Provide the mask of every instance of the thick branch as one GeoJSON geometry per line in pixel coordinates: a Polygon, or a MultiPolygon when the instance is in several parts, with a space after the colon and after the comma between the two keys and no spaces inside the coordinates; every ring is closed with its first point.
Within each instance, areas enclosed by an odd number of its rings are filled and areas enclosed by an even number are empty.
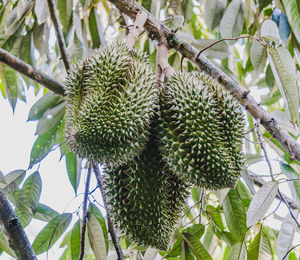
{"type": "Polygon", "coordinates": [[[101,193],[103,199],[103,203],[106,210],[107,217],[108,229],[110,233],[116,252],[118,256],[118,260],[123,260],[124,258],[123,253],[118,240],[115,229],[111,220],[110,215],[107,209],[106,197],[104,191],[103,192],[102,178],[99,169],[97,165],[94,165],[93,167],[94,171],[97,181],[99,189],[101,193]]]}
{"type": "Polygon", "coordinates": [[[69,57],[67,53],[65,42],[64,40],[60,22],[59,22],[57,13],[55,5],[53,0],[47,0],[50,13],[51,17],[55,30],[62,59],[65,67],[67,71],[70,69],[70,61],[69,57]]]}
{"type": "Polygon", "coordinates": [[[56,81],[55,80],[44,73],[38,70],[6,51],[0,48],[0,62],[1,62],[7,65],[13,69],[21,73],[31,79],[35,81],[44,86],[55,93],[60,95],[64,95],[64,85],[56,81]]]}
{"type": "Polygon", "coordinates": [[[32,260],[37,259],[30,243],[27,237],[19,219],[1,189],[0,190],[0,223],[4,232],[5,236],[8,238],[10,247],[12,248],[17,258],[17,259],[28,260],[32,260]]]}
{"type": "Polygon", "coordinates": [[[248,92],[248,91],[233,80],[203,55],[201,55],[196,59],[199,52],[197,49],[182,39],[179,38],[162,23],[137,3],[131,0],[108,0],[111,2],[122,12],[133,19],[139,11],[144,11],[148,13],[148,18],[144,26],[144,27],[148,32],[150,38],[157,40],[160,44],[164,44],[179,51],[182,55],[194,63],[202,71],[204,71],[235,95],[240,102],[255,119],[260,119],[261,123],[265,128],[281,145],[290,155],[292,159],[297,159],[300,163],[300,144],[295,141],[285,130],[281,129],[277,121],[268,114],[254,99],[248,92]]]}

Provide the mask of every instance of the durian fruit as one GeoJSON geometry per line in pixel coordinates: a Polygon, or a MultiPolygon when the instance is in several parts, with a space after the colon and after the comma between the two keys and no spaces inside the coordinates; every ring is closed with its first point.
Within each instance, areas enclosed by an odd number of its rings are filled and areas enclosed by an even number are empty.
{"type": "Polygon", "coordinates": [[[153,135],[152,135],[144,151],[134,160],[127,165],[115,169],[107,168],[104,179],[104,187],[107,198],[107,208],[114,222],[118,227],[120,231],[124,232],[129,239],[139,245],[147,247],[148,246],[163,250],[167,250],[169,244],[175,229],[182,215],[185,201],[188,196],[188,185],[167,169],[161,159],[162,159],[158,149],[157,141],[153,135]]]}
{"type": "Polygon", "coordinates": [[[145,146],[149,136],[150,123],[154,114],[154,111],[158,104],[158,91],[156,87],[155,78],[146,56],[141,52],[134,50],[130,51],[126,45],[122,43],[117,43],[95,50],[92,55],[84,60],[79,62],[72,67],[68,74],[66,88],[66,98],[67,102],[66,115],[66,141],[72,151],[80,157],[86,158],[90,161],[104,163],[117,166],[123,164],[137,156],[145,146]]]}
{"type": "Polygon", "coordinates": [[[192,73],[175,73],[161,92],[161,129],[160,133],[161,145],[161,152],[165,161],[170,168],[177,176],[185,179],[191,184],[215,190],[228,187],[233,187],[240,176],[240,171],[243,166],[244,158],[242,151],[243,136],[245,121],[241,107],[235,98],[215,82],[208,76],[203,73],[194,72],[192,73]]]}

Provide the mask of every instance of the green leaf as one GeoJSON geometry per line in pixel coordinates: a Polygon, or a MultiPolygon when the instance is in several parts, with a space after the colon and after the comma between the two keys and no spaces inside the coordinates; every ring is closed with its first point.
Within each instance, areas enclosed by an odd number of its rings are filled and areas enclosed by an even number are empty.
{"type": "Polygon", "coordinates": [[[31,208],[34,213],[39,203],[39,201],[42,189],[42,181],[40,175],[38,171],[37,171],[33,173],[26,179],[26,180],[23,185],[22,190],[27,197],[30,201],[31,208]]]}
{"type": "Polygon", "coordinates": [[[27,33],[22,39],[20,54],[20,59],[31,65],[33,65],[33,60],[31,52],[31,39],[32,33],[31,31],[27,31],[27,33]]]}
{"type": "Polygon", "coordinates": [[[62,97],[50,91],[48,91],[31,107],[27,121],[31,121],[40,119],[45,112],[49,109],[53,107],[62,101],[62,97]]]}
{"type": "Polygon", "coordinates": [[[89,212],[95,216],[101,225],[101,226],[104,236],[106,244],[106,252],[110,251],[109,250],[109,245],[107,229],[105,219],[101,213],[101,212],[93,203],[89,203],[88,209],[88,213],[89,212]]]}
{"type": "Polygon", "coordinates": [[[192,252],[192,251],[188,245],[184,240],[182,240],[180,246],[180,260],[194,260],[195,258],[192,252]]]}
{"type": "Polygon", "coordinates": [[[101,22],[97,20],[96,8],[92,7],[88,18],[89,23],[89,27],[91,35],[93,46],[93,48],[99,48],[101,44],[101,37],[103,41],[102,31],[101,31],[102,29],[99,23],[101,22]]]}
{"type": "Polygon", "coordinates": [[[142,0],[142,5],[146,10],[150,12],[151,10],[151,6],[152,0],[142,0]]]}
{"type": "Polygon", "coordinates": [[[255,40],[253,40],[250,50],[250,59],[253,66],[256,69],[257,73],[262,73],[264,70],[266,63],[267,54],[267,50],[265,47],[255,40]]]}
{"type": "Polygon", "coordinates": [[[248,253],[248,259],[255,259],[260,260],[271,259],[272,257],[272,250],[271,245],[269,239],[261,229],[260,232],[256,235],[254,239],[250,245],[248,253]]]}
{"type": "Polygon", "coordinates": [[[190,22],[192,18],[193,14],[193,9],[194,5],[192,0],[183,0],[182,2],[181,0],[182,10],[184,15],[184,19],[185,23],[190,22]]]}
{"type": "Polygon", "coordinates": [[[274,182],[272,181],[263,185],[257,192],[253,198],[249,206],[247,213],[247,227],[249,227],[256,224],[260,219],[264,217],[265,214],[271,205],[274,200],[278,190],[278,182],[274,182]]]}
{"type": "MultiPolygon", "coordinates": [[[[288,214],[284,219],[280,228],[277,241],[277,253],[278,259],[283,259],[283,258],[286,254],[292,247],[295,234],[297,225],[293,218],[292,218],[290,213],[288,213],[288,214]]],[[[295,217],[298,218],[298,211],[295,211],[295,217]]]]}
{"type": "Polygon", "coordinates": [[[7,240],[4,238],[5,239],[1,238],[0,239],[0,249],[1,249],[11,256],[11,257],[16,258],[16,255],[15,257],[14,253],[10,247],[7,240]]]}
{"type": "Polygon", "coordinates": [[[288,18],[289,23],[295,36],[296,37],[298,42],[300,43],[300,9],[299,11],[300,6],[298,3],[297,5],[297,0],[282,0],[282,3],[286,12],[286,14],[288,18]]]}
{"type": "Polygon", "coordinates": [[[13,110],[14,111],[17,101],[19,95],[18,82],[17,83],[18,76],[16,72],[14,70],[7,66],[3,64],[0,64],[0,74],[5,88],[5,92],[11,106],[13,110]]]}
{"type": "Polygon", "coordinates": [[[224,230],[224,227],[221,215],[219,210],[212,206],[213,205],[209,205],[206,207],[206,211],[217,227],[222,231],[224,230]]]}
{"type": "Polygon", "coordinates": [[[233,0],[228,6],[222,18],[220,25],[220,30],[222,38],[230,38],[238,36],[241,34],[243,28],[244,18],[245,7],[242,0],[233,0]]]}
{"type": "Polygon", "coordinates": [[[247,249],[244,242],[243,245],[240,241],[239,243],[237,243],[230,249],[230,253],[228,257],[228,260],[247,260],[247,249]]]}
{"type": "Polygon", "coordinates": [[[57,216],[51,220],[49,222],[38,234],[35,239],[32,245],[33,249],[37,255],[47,251],[60,237],[65,231],[69,225],[71,221],[72,217],[72,213],[64,213],[64,214],[57,216]]]}
{"type": "MultiPolygon", "coordinates": [[[[280,163],[280,168],[282,173],[286,175],[289,179],[299,179],[300,177],[300,175],[289,165],[285,163],[281,162],[280,163]]],[[[296,198],[300,199],[300,180],[294,180],[296,181],[289,182],[289,186],[292,192],[293,197],[294,201],[298,200],[296,198]]]]}
{"type": "Polygon", "coordinates": [[[94,254],[96,260],[105,260],[106,258],[106,245],[105,240],[101,226],[99,222],[96,217],[92,214],[89,213],[88,216],[87,226],[88,228],[88,235],[90,244],[94,254]]]}
{"type": "Polygon", "coordinates": [[[30,162],[29,168],[33,166],[35,164],[41,161],[48,153],[51,149],[54,144],[56,144],[59,136],[59,129],[61,124],[60,120],[49,132],[43,135],[39,136],[38,137],[35,142],[33,146],[31,151],[30,162]]]}
{"type": "Polygon", "coordinates": [[[241,174],[243,178],[243,179],[247,185],[253,195],[256,193],[254,181],[253,180],[247,169],[245,168],[246,169],[242,170],[242,174],[241,174]]]}
{"type": "Polygon", "coordinates": [[[40,24],[36,21],[33,28],[33,40],[36,50],[38,50],[41,56],[45,55],[48,51],[49,46],[48,45],[50,34],[50,28],[47,22],[40,24]]]}
{"type": "Polygon", "coordinates": [[[52,129],[57,123],[59,121],[62,119],[65,112],[65,102],[62,102],[56,106],[47,110],[40,119],[37,126],[36,133],[34,134],[42,135],[48,133],[50,129],[52,129]]]}
{"type": "Polygon", "coordinates": [[[280,48],[275,49],[268,47],[268,54],[269,60],[274,76],[285,102],[288,107],[292,122],[297,123],[299,122],[299,97],[296,74],[296,67],[293,59],[291,55],[287,49],[283,47],[278,47],[280,48]]]}
{"type": "Polygon", "coordinates": [[[200,259],[207,260],[212,259],[210,255],[200,241],[200,240],[191,234],[187,233],[182,233],[182,235],[185,241],[188,245],[198,260],[202,260],[200,259]]]}
{"type": "Polygon", "coordinates": [[[259,11],[260,11],[270,4],[272,4],[272,0],[258,0],[259,7],[259,11]]]}
{"type": "Polygon", "coordinates": [[[54,210],[46,205],[39,203],[37,206],[36,211],[33,217],[36,219],[43,221],[49,222],[50,220],[59,215],[59,213],[54,210]]]}
{"type": "Polygon", "coordinates": [[[70,245],[71,233],[73,231],[70,231],[66,232],[62,240],[62,241],[59,246],[61,248],[65,248],[63,247],[68,246],[70,245]]]}
{"type": "Polygon", "coordinates": [[[67,34],[68,33],[71,22],[72,16],[73,10],[72,12],[73,4],[73,0],[60,0],[58,1],[57,2],[57,7],[59,15],[59,18],[63,27],[63,31],[67,34]]]}
{"type": "Polygon", "coordinates": [[[211,31],[217,27],[219,25],[224,12],[224,10],[226,6],[226,0],[210,0],[205,2],[205,8],[204,15],[206,24],[211,31]]]}
{"type": "Polygon", "coordinates": [[[223,202],[223,206],[225,218],[228,227],[230,231],[236,240],[237,241],[242,241],[246,232],[247,228],[246,223],[246,214],[243,206],[241,201],[238,196],[235,190],[231,189],[226,196],[223,202]]]}
{"type": "Polygon", "coordinates": [[[70,182],[74,190],[75,194],[77,194],[77,191],[80,180],[81,172],[81,159],[77,158],[76,156],[73,152],[69,152],[65,157],[66,162],[66,166],[69,179],[70,182]]]}
{"type": "Polygon", "coordinates": [[[49,17],[49,10],[47,2],[47,0],[35,0],[35,6],[34,10],[36,15],[38,24],[41,24],[46,22],[48,17],[49,17]]]}
{"type": "Polygon", "coordinates": [[[30,222],[33,216],[33,214],[32,212],[29,198],[27,197],[21,189],[18,189],[8,196],[9,200],[16,206],[15,211],[19,218],[23,227],[26,227],[30,222]]]}
{"type": "Polygon", "coordinates": [[[80,220],[78,220],[74,225],[71,232],[71,237],[70,241],[71,253],[72,259],[78,259],[80,252],[80,220]]]}
{"type": "Polygon", "coordinates": [[[280,37],[279,30],[275,22],[271,20],[265,20],[262,25],[261,30],[261,36],[267,39],[273,41],[278,42],[280,41],[280,37]]]}
{"type": "Polygon", "coordinates": [[[26,171],[24,170],[15,170],[5,175],[4,179],[5,180],[0,183],[0,187],[7,196],[9,194],[16,190],[25,177],[26,173],[26,171]],[[2,182],[6,181],[5,182],[5,183],[2,182]]]}
{"type": "Polygon", "coordinates": [[[58,259],[61,260],[68,260],[72,259],[70,247],[67,247],[64,251],[60,258],[58,259]]]}

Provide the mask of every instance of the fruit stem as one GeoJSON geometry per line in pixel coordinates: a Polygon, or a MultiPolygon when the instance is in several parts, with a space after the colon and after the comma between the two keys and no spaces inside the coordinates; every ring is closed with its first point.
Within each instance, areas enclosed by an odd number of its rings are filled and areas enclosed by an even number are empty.
{"type": "MultiPolygon", "coordinates": [[[[174,73],[174,69],[169,65],[168,60],[168,55],[169,51],[168,47],[162,44],[161,44],[157,46],[157,54],[156,58],[158,66],[159,66],[162,72],[167,78],[168,79],[170,79],[174,73]]],[[[159,76],[160,78],[159,77],[158,84],[160,79],[161,82],[161,76],[159,76]]],[[[157,75],[157,79],[158,79],[158,73],[157,75]]]]}
{"type": "Polygon", "coordinates": [[[139,11],[136,16],[136,18],[131,30],[130,31],[126,38],[126,43],[129,49],[132,49],[136,42],[137,42],[138,38],[142,31],[144,25],[148,17],[147,13],[142,11],[139,11]]]}

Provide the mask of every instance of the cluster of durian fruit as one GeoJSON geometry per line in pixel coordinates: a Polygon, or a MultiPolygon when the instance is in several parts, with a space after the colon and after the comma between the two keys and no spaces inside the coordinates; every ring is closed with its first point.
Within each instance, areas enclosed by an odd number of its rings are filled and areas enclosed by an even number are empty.
{"type": "Polygon", "coordinates": [[[215,82],[204,74],[199,72],[187,73],[175,73],[163,88],[159,88],[147,57],[141,51],[131,50],[124,43],[116,43],[97,50],[89,57],[75,64],[69,72],[66,94],[67,103],[66,116],[66,140],[73,152],[91,162],[105,164],[104,181],[108,210],[118,228],[139,245],[155,247],[166,250],[169,246],[171,237],[182,215],[184,206],[191,186],[199,186],[214,190],[234,186],[239,177],[244,160],[241,148],[243,139],[244,121],[243,113],[240,106],[233,96],[224,90],[215,82]]]}

